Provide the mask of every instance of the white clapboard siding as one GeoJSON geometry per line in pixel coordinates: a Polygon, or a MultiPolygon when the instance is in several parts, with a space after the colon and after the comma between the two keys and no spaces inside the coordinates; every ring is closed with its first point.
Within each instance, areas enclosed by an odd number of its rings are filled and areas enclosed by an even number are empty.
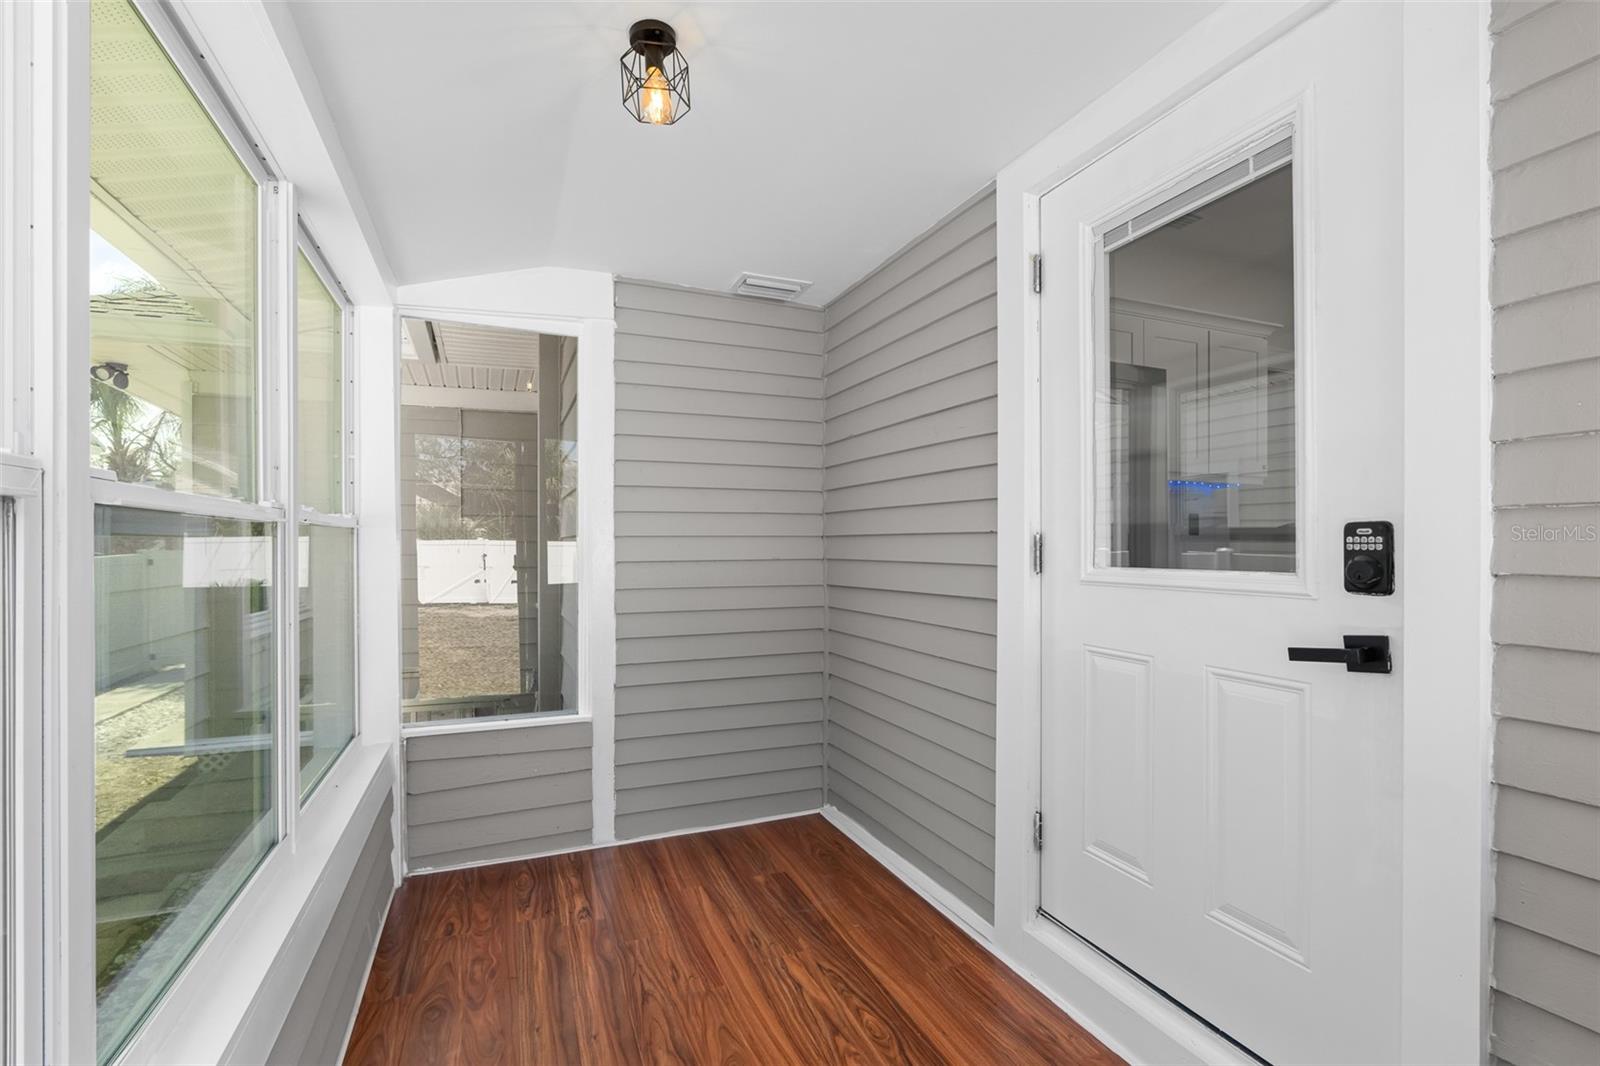
{"type": "Polygon", "coordinates": [[[823,316],[817,309],[642,283],[617,284],[616,549],[617,566],[616,833],[622,839],[821,807],[823,786],[822,711],[824,635],[822,538],[823,316]]]}
{"type": "Polygon", "coordinates": [[[1491,1050],[1500,1061],[1517,1064],[1600,1062],[1600,538],[1600,164],[1600,5],[1576,0],[1539,4],[1495,2],[1492,20],[1493,281],[1494,606],[1496,749],[1496,907],[1491,1050]]]}
{"type": "Polygon", "coordinates": [[[994,812],[996,433],[996,330],[995,206],[992,191],[978,197],[846,292],[827,307],[823,407],[823,532],[827,570],[828,800],[984,917],[993,915],[994,812]]]}
{"type": "Polygon", "coordinates": [[[559,851],[587,844],[592,840],[591,724],[588,720],[550,721],[504,729],[409,736],[405,741],[406,772],[407,866],[412,872],[559,851]]]}

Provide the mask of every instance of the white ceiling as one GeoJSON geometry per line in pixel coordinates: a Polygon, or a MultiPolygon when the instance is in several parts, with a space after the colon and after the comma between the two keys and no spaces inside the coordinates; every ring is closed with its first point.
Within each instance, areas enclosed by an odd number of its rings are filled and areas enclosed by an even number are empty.
{"type": "Polygon", "coordinates": [[[575,267],[721,290],[746,270],[813,281],[804,302],[824,304],[992,179],[996,171],[1214,9],[1214,3],[546,3],[302,0],[292,12],[399,284],[536,266],[575,267]],[[672,127],[641,127],[622,110],[617,62],[631,21],[645,16],[671,21],[691,70],[693,111],[672,127]]]}

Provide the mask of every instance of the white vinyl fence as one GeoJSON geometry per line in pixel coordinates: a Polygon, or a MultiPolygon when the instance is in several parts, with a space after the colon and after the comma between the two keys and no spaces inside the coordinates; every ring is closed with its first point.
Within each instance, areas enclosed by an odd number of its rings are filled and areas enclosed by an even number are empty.
{"type": "Polygon", "coordinates": [[[418,602],[422,604],[462,603],[515,605],[517,601],[515,565],[516,542],[511,540],[418,540],[417,548],[418,602]]]}
{"type": "MultiPolygon", "coordinates": [[[[456,603],[516,605],[516,542],[509,540],[470,539],[466,540],[418,540],[417,545],[418,601],[422,605],[456,603]]],[[[550,584],[575,584],[576,541],[551,541],[546,544],[550,584]]]]}

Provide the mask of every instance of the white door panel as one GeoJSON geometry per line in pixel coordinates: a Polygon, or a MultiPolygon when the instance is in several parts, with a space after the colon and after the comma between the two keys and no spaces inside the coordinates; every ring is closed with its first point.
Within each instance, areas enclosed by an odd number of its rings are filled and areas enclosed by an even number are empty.
{"type": "Polygon", "coordinates": [[[1084,780],[1083,837],[1085,850],[1114,869],[1148,885],[1148,865],[1152,839],[1153,781],[1150,741],[1153,708],[1152,661],[1147,657],[1086,646],[1084,650],[1084,686],[1085,728],[1081,772],[1084,780]]]}
{"type": "Polygon", "coordinates": [[[1391,250],[1400,207],[1398,6],[1338,4],[1320,13],[1041,198],[1041,249],[1050,267],[1041,305],[1041,493],[1050,564],[1042,575],[1043,667],[1042,803],[1047,831],[1041,866],[1042,909],[1239,1042],[1273,1063],[1398,1061],[1401,594],[1371,598],[1342,591],[1342,523],[1395,517],[1401,508],[1400,265],[1391,250]],[[1396,674],[1349,673],[1340,665],[1288,662],[1287,646],[1335,647],[1355,633],[1391,636],[1396,674]],[[1240,158],[1245,176],[1163,215],[1162,199],[1186,192],[1186,176],[1219,174],[1240,158]],[[1292,128],[1292,157],[1271,158],[1285,131],[1292,128]]]}

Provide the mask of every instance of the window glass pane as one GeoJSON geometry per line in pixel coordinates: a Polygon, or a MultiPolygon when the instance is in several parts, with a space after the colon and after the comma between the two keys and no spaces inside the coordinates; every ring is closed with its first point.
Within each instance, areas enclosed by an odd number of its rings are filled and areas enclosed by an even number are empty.
{"type": "MultiPolygon", "coordinates": [[[[417,723],[452,719],[546,713],[575,713],[578,708],[577,436],[576,343],[573,339],[433,322],[433,331],[407,329],[414,336],[439,339],[448,350],[502,362],[488,381],[504,381],[517,400],[500,400],[513,410],[484,411],[470,406],[474,389],[460,388],[464,405],[402,407],[404,584],[402,609],[405,722],[417,723]]],[[[419,358],[402,362],[406,381],[427,381],[430,371],[419,358]]],[[[473,367],[451,357],[451,371],[473,381],[473,367]]]]}
{"type": "Polygon", "coordinates": [[[300,541],[299,607],[301,796],[307,796],[355,734],[354,529],[303,525],[300,541]]]}
{"type": "Polygon", "coordinates": [[[299,503],[328,514],[343,511],[343,405],[344,383],[342,310],[304,253],[298,255],[297,279],[298,457],[299,503]]]}
{"type": "Polygon", "coordinates": [[[1210,201],[1109,252],[1103,263],[1109,290],[1095,431],[1097,501],[1096,564],[1107,567],[1293,572],[1296,564],[1295,291],[1291,168],[1286,165],[1223,197],[1210,201]]]}
{"type": "Polygon", "coordinates": [[[127,0],[92,0],[91,14],[90,99],[90,348],[91,462],[122,480],[199,493],[242,498],[256,497],[258,186],[127,0]]]}
{"type": "Polygon", "coordinates": [[[537,709],[537,568],[530,565],[537,557],[537,418],[534,414],[430,409],[427,417],[446,416],[471,432],[499,434],[499,438],[436,433],[415,433],[415,571],[418,600],[414,605],[419,662],[414,688],[407,695],[432,706],[416,708],[409,720],[530,712],[537,709]]]}
{"type": "Polygon", "coordinates": [[[271,846],[275,836],[273,809],[275,650],[273,610],[274,534],[267,524],[100,506],[96,511],[94,583],[96,635],[95,763],[98,1037],[102,1058],[110,1057],[138,1023],[271,846]]]}

